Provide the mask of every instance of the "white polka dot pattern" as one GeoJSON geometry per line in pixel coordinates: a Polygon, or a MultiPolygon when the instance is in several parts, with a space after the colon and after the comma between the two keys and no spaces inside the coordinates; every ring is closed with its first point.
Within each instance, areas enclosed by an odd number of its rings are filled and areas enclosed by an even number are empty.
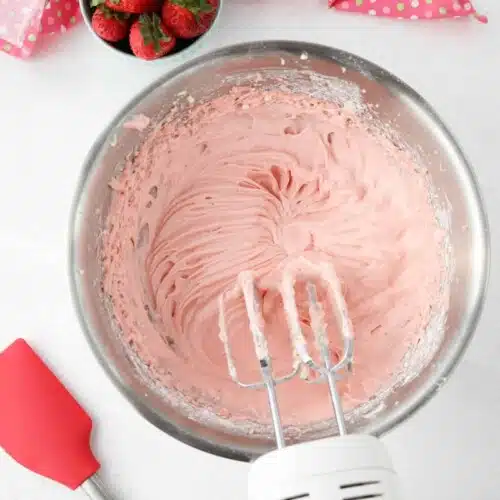
{"type": "Polygon", "coordinates": [[[40,39],[59,33],[64,33],[69,28],[77,23],[81,18],[78,4],[78,0],[16,0],[15,6],[10,0],[0,0],[0,18],[2,22],[0,26],[0,52],[4,52],[19,58],[26,58],[32,55],[40,39]]]}
{"type": "Polygon", "coordinates": [[[407,19],[411,20],[426,19],[458,18],[468,16],[472,16],[482,22],[487,22],[487,18],[477,13],[470,0],[330,0],[330,7],[346,11],[362,13],[372,16],[377,16],[392,17],[403,20],[407,19]]]}

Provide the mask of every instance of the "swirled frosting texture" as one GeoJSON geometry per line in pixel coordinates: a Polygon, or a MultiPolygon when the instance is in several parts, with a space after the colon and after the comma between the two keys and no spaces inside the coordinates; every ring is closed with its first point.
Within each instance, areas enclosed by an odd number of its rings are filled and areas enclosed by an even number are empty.
{"type": "MultiPolygon", "coordinates": [[[[429,183],[426,172],[408,154],[384,136],[368,129],[358,117],[337,105],[290,93],[235,88],[229,94],[193,108],[186,122],[167,122],[154,128],[143,145],[111,185],[114,192],[103,238],[103,290],[109,298],[123,336],[164,386],[190,405],[234,420],[268,420],[267,400],[264,393],[240,388],[229,378],[223,347],[218,338],[217,304],[220,293],[234,286],[239,271],[252,270],[262,291],[265,326],[276,371],[282,373],[291,367],[290,341],[279,293],[280,271],[288,260],[301,256],[314,260],[332,262],[341,281],[355,335],[354,373],[340,385],[347,408],[363,403],[390,384],[408,348],[419,341],[430,320],[433,306],[444,301],[440,287],[444,269],[441,247],[444,238],[429,200],[429,183]]],[[[307,383],[298,378],[278,388],[283,420],[296,426],[332,417],[326,386],[307,383]]],[[[228,305],[228,323],[235,364],[244,382],[260,379],[242,299],[228,305]]],[[[299,303],[305,336],[310,336],[307,306],[299,303]]],[[[333,357],[340,355],[341,340],[331,331],[331,350],[333,357]]]]}

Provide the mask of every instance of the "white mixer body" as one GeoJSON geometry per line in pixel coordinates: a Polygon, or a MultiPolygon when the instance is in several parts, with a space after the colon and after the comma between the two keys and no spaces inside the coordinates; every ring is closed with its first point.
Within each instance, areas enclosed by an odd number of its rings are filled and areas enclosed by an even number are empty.
{"type": "Polygon", "coordinates": [[[399,488],[397,482],[397,477],[385,446],[377,439],[371,436],[359,435],[350,435],[309,442],[278,449],[259,458],[252,464],[249,476],[248,500],[400,500],[399,488]]]}

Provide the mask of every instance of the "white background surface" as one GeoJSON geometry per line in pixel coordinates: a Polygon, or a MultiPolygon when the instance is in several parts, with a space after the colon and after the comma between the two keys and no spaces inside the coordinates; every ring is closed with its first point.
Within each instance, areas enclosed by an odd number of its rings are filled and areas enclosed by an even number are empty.
{"type": "MultiPolygon", "coordinates": [[[[96,42],[82,25],[60,39],[38,58],[23,63],[0,53],[0,139],[1,153],[0,212],[2,232],[0,238],[1,350],[19,335],[28,338],[94,418],[93,447],[102,464],[102,475],[118,500],[195,499],[237,500],[246,498],[246,465],[209,456],[180,444],[143,420],[114,388],[92,355],[80,331],[70,299],[66,267],[68,213],[83,158],[99,132],[134,94],[171,67],[171,63],[147,65],[121,58],[96,42]]],[[[402,479],[407,500],[497,500],[500,496],[499,458],[500,454],[500,340],[496,321],[500,296],[500,277],[495,255],[499,237],[500,213],[498,146],[500,106],[500,3],[496,0],[476,0],[477,6],[491,17],[489,26],[470,21],[426,22],[403,22],[337,13],[326,8],[326,0],[228,0],[217,31],[206,37],[202,51],[238,41],[276,38],[299,39],[332,45],[358,54],[394,72],[430,101],[455,133],[474,166],[483,191],[491,223],[493,254],[491,279],[486,307],[476,336],[462,363],[446,386],[421,412],[385,437],[402,479]]],[[[55,500],[85,498],[82,492],[73,492],[25,470],[0,450],[0,500],[55,500]]]]}

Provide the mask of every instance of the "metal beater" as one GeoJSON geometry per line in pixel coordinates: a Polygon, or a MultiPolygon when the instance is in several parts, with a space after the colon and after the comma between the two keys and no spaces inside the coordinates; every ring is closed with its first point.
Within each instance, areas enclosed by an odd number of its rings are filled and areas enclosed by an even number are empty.
{"type": "Polygon", "coordinates": [[[362,500],[367,499],[400,500],[397,478],[389,456],[383,444],[375,437],[364,435],[347,435],[345,420],[337,385],[340,370],[351,371],[353,356],[353,333],[340,283],[332,265],[327,263],[316,264],[302,258],[290,262],[284,267],[280,289],[296,361],[290,373],[280,377],[274,375],[265,332],[260,295],[251,272],[240,273],[235,289],[222,294],[219,300],[219,315],[220,337],[224,346],[230,376],[240,387],[253,389],[266,388],[268,396],[274,430],[276,437],[277,449],[258,458],[251,466],[248,484],[248,500],[362,500]],[[275,385],[288,381],[299,374],[304,367],[317,373],[320,380],[328,382],[329,392],[339,430],[339,437],[322,439],[290,446],[286,446],[275,385]],[[260,365],[262,380],[248,383],[240,381],[231,352],[226,317],[226,302],[239,294],[243,294],[255,351],[260,365]],[[338,362],[334,363],[329,352],[324,308],[318,297],[316,284],[317,280],[326,284],[326,293],[343,340],[343,352],[338,362]],[[302,331],[295,293],[295,284],[299,275],[305,280],[310,321],[320,361],[316,363],[310,354],[302,331]]]}
{"type": "Polygon", "coordinates": [[[225,305],[228,293],[221,295],[219,302],[219,315],[220,337],[223,343],[228,364],[228,370],[233,380],[243,388],[257,389],[266,388],[268,396],[274,430],[278,448],[285,447],[285,441],[276,392],[276,385],[283,383],[298,375],[304,366],[319,374],[320,378],[327,381],[331,400],[340,435],[346,435],[346,425],[336,381],[338,372],[346,368],[351,372],[353,355],[353,337],[351,324],[347,313],[347,309],[338,278],[331,264],[315,264],[305,259],[299,259],[291,262],[284,268],[281,293],[291,336],[292,345],[298,361],[289,374],[279,377],[273,376],[272,363],[263,326],[261,298],[251,272],[244,272],[239,275],[237,287],[243,295],[248,316],[256,355],[259,361],[262,380],[248,383],[243,382],[239,379],[229,344],[225,310],[225,305]],[[338,326],[343,340],[343,354],[338,362],[334,363],[329,352],[323,305],[318,301],[317,290],[314,279],[320,280],[326,284],[327,294],[338,322],[338,326]],[[300,323],[295,294],[295,285],[298,274],[307,277],[307,290],[311,328],[322,363],[316,363],[310,354],[300,323]]]}

